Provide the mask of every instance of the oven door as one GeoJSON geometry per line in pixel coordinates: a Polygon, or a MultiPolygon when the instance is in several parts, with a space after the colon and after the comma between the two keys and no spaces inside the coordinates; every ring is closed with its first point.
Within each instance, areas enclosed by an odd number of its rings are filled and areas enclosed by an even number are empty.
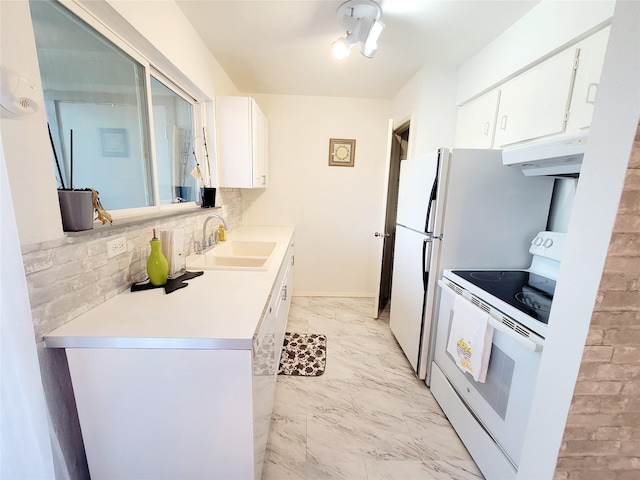
{"type": "MultiPolygon", "coordinates": [[[[493,341],[487,375],[484,383],[475,382],[471,375],[460,370],[446,349],[452,322],[455,296],[462,294],[467,300],[471,300],[471,294],[460,287],[448,281],[440,281],[441,293],[438,317],[434,360],[466,407],[479,422],[483,428],[493,439],[516,469],[519,462],[539,366],[543,339],[539,337],[534,339],[523,337],[497,319],[493,311],[491,323],[494,327],[493,341]]],[[[508,318],[507,323],[519,324],[508,318]]]]}

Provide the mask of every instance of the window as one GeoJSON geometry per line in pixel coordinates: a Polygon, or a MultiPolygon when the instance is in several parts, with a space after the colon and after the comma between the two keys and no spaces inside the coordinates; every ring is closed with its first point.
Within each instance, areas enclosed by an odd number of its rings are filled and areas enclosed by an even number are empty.
{"type": "Polygon", "coordinates": [[[101,203],[108,211],[140,208],[196,201],[198,181],[191,174],[196,165],[196,147],[195,142],[197,102],[158,73],[153,78],[148,62],[125,45],[114,43],[56,1],[31,0],[30,6],[45,100],[45,105],[51,136],[57,159],[55,170],[60,188],[93,188],[100,192],[101,203]]]}
{"type": "Polygon", "coordinates": [[[195,201],[197,197],[197,184],[196,179],[191,173],[195,167],[194,120],[193,104],[152,76],[151,81],[151,92],[153,108],[153,120],[155,136],[155,153],[157,161],[159,191],[160,204],[164,204],[187,201],[195,201]]]}

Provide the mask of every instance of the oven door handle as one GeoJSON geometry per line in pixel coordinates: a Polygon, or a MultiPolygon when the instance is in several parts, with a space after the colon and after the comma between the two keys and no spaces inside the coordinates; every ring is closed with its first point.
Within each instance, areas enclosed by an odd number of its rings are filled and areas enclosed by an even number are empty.
{"type": "Polygon", "coordinates": [[[516,332],[511,328],[505,325],[497,319],[490,317],[488,324],[495,328],[494,329],[498,330],[513,339],[517,341],[529,350],[536,352],[541,352],[543,349],[543,344],[538,342],[535,338],[530,337],[526,337],[516,332]]]}
{"type": "MultiPolygon", "coordinates": [[[[518,333],[512,328],[511,328],[487,313],[489,317],[488,323],[495,329],[508,336],[512,339],[516,341],[529,350],[535,352],[541,352],[543,349],[543,343],[544,341],[541,337],[533,336],[526,337],[518,333]]],[[[471,302],[471,299],[462,294],[457,292],[447,284],[441,280],[438,280],[438,284],[444,289],[448,290],[451,295],[460,295],[467,300],[471,302]]],[[[477,305],[473,304],[478,308],[477,305]]]]}

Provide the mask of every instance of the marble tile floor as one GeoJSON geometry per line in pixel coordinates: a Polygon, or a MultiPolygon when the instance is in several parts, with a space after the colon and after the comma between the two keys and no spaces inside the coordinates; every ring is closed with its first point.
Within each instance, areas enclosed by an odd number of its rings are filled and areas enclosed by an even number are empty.
{"type": "Polygon", "coordinates": [[[417,379],[390,330],[388,310],[377,320],[372,318],[373,298],[293,297],[287,331],[303,333],[319,333],[327,335],[327,363],[324,375],[317,377],[299,377],[279,376],[276,384],[274,407],[262,476],[262,480],[312,480],[333,479],[356,480],[475,480],[483,478],[470,456],[424,383],[417,379]]]}

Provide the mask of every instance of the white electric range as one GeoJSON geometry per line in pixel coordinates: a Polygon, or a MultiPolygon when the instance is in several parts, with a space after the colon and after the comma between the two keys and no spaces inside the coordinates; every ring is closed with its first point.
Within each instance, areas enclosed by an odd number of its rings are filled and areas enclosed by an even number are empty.
{"type": "Polygon", "coordinates": [[[445,270],[439,284],[441,288],[431,385],[431,391],[486,478],[515,479],[520,458],[541,356],[543,351],[553,297],[561,259],[565,234],[556,232],[541,232],[532,240],[529,252],[533,255],[530,268],[522,270],[445,270]],[[490,317],[489,323],[493,328],[493,338],[486,382],[476,382],[470,374],[462,371],[446,351],[457,296],[461,296],[490,317]]]}

